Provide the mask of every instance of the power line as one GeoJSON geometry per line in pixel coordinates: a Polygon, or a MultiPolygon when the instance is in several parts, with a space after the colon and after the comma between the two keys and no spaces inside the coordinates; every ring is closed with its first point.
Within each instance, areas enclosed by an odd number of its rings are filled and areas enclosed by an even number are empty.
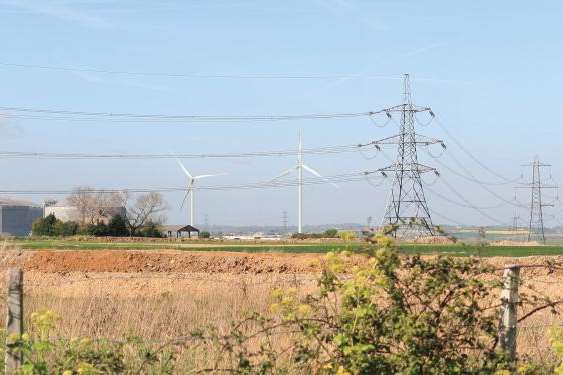
{"type": "MultiPolygon", "coordinates": [[[[238,190],[274,188],[294,187],[298,186],[300,182],[296,180],[280,179],[281,180],[250,183],[244,184],[214,185],[195,186],[190,189],[194,190],[211,191],[238,190]]],[[[364,181],[365,177],[374,174],[381,172],[378,170],[360,172],[329,176],[318,178],[307,178],[302,181],[303,185],[314,185],[364,181]]],[[[88,192],[95,193],[139,193],[162,192],[184,192],[188,189],[185,187],[158,187],[156,188],[126,188],[118,189],[114,188],[108,189],[89,189],[88,192]]],[[[63,189],[57,190],[36,190],[0,189],[0,194],[45,195],[60,195],[71,194],[74,190],[63,189]]]]}
{"type": "Polygon", "coordinates": [[[474,209],[486,210],[487,209],[496,209],[501,207],[504,206],[504,203],[501,203],[494,206],[478,206],[465,204],[454,200],[434,190],[427,187],[426,190],[430,191],[431,193],[448,202],[457,206],[462,207],[474,209]]]}
{"type": "Polygon", "coordinates": [[[485,212],[480,208],[474,205],[469,201],[460,193],[448,183],[444,180],[441,181],[460,199],[468,206],[490,220],[500,225],[505,225],[507,224],[500,221],[494,217],[485,212]]]}
{"type": "Polygon", "coordinates": [[[358,78],[371,80],[378,79],[382,79],[397,80],[402,78],[398,75],[372,75],[350,74],[328,74],[324,75],[308,74],[266,74],[262,73],[258,74],[238,74],[218,73],[214,74],[206,73],[183,73],[149,72],[117,70],[95,68],[30,64],[22,64],[6,62],[0,62],[0,66],[11,68],[72,72],[97,73],[111,75],[139,76],[152,77],[174,78],[195,79],[245,79],[258,80],[262,79],[271,80],[324,80],[351,79],[358,78]]]}
{"type": "MultiPolygon", "coordinates": [[[[20,113],[30,113],[36,115],[42,115],[65,116],[74,119],[78,117],[90,118],[119,119],[123,120],[144,121],[152,120],[163,121],[183,121],[194,122],[201,121],[206,122],[211,121],[215,122],[230,121],[273,121],[294,120],[315,119],[348,118],[370,116],[382,112],[362,112],[340,113],[323,113],[288,115],[187,115],[155,114],[124,113],[122,112],[94,112],[67,110],[60,110],[40,108],[0,106],[0,110],[14,112],[16,113],[4,113],[3,116],[8,117],[19,116],[20,113]]],[[[55,117],[51,119],[61,119],[64,117],[55,117]]],[[[49,117],[39,117],[49,119],[49,117]]]]}
{"type": "MultiPolygon", "coordinates": [[[[463,174],[458,171],[454,168],[449,167],[448,165],[440,161],[438,157],[433,156],[430,152],[427,153],[437,161],[442,167],[446,169],[452,173],[469,181],[482,185],[496,186],[507,185],[514,183],[521,179],[521,177],[516,178],[511,180],[500,182],[491,182],[485,181],[472,177],[463,174]]],[[[464,165],[449,151],[448,156],[452,158],[458,166],[464,165]]]]}
{"type": "Polygon", "coordinates": [[[490,189],[486,184],[481,182],[477,179],[475,177],[459,160],[452,156],[452,159],[455,161],[459,168],[469,175],[469,177],[462,174],[449,167],[437,159],[436,158],[436,162],[451,172],[468,180],[476,183],[480,186],[486,191],[501,201],[512,206],[519,207],[525,207],[524,205],[518,202],[516,203],[506,199],[501,195],[490,189]]]}
{"type": "Polygon", "coordinates": [[[442,219],[452,223],[458,226],[465,226],[465,224],[450,218],[446,216],[441,213],[431,209],[430,208],[431,214],[441,218],[442,219]]]}
{"type": "MultiPolygon", "coordinates": [[[[66,153],[44,152],[29,152],[7,151],[0,151],[0,158],[7,159],[25,159],[29,158],[34,159],[170,159],[181,158],[185,159],[222,158],[239,158],[262,157],[291,156],[297,153],[297,149],[280,150],[260,151],[236,153],[214,153],[188,154],[184,153],[174,154],[154,154],[150,153],[132,154],[114,153],[116,154],[94,153],[66,153]]],[[[354,144],[330,146],[325,146],[314,148],[303,149],[303,153],[307,154],[318,155],[333,154],[357,151],[365,147],[373,145],[373,142],[365,144],[354,144]]]]}
{"type": "Polygon", "coordinates": [[[372,116],[378,114],[386,112],[382,110],[378,111],[337,113],[319,113],[288,115],[183,115],[161,114],[147,114],[116,112],[93,112],[69,110],[61,110],[40,108],[5,106],[0,106],[0,111],[4,111],[4,113],[0,113],[0,117],[9,118],[52,120],[90,121],[103,119],[104,121],[119,122],[140,122],[187,123],[236,123],[252,121],[259,122],[269,122],[303,120],[336,119],[346,119],[372,116]]]}
{"type": "Polygon", "coordinates": [[[454,137],[440,121],[436,118],[435,120],[439,126],[446,134],[449,138],[453,140],[460,149],[465,153],[476,163],[491,174],[505,181],[510,183],[514,182],[495,171],[483,163],[476,157],[466,148],[465,148],[461,142],[454,137]]]}

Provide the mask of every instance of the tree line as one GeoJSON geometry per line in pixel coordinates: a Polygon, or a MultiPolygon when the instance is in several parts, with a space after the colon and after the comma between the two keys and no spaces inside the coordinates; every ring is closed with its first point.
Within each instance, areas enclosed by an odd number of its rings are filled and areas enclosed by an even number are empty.
{"type": "MultiPolygon", "coordinates": [[[[72,209],[68,220],[61,220],[52,213],[35,221],[32,226],[32,234],[39,236],[70,236],[80,234],[99,236],[130,236],[163,237],[159,227],[166,219],[162,212],[168,207],[161,194],[156,192],[134,195],[127,192],[106,192],[88,187],[78,187],[65,200],[66,205],[72,209]]],[[[46,206],[55,205],[55,201],[46,202],[46,206]]]]}

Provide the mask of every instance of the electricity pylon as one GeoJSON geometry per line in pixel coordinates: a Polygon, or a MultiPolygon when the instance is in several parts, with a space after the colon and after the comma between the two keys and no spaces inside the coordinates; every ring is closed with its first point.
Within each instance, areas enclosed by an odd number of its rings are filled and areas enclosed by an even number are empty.
{"type": "Polygon", "coordinates": [[[559,187],[552,185],[545,185],[542,180],[541,173],[541,167],[550,167],[551,165],[540,162],[536,155],[534,161],[523,165],[524,166],[532,167],[532,181],[518,186],[518,188],[531,189],[530,214],[528,233],[528,242],[533,241],[537,241],[545,243],[545,237],[543,215],[543,207],[554,207],[553,203],[547,203],[544,201],[543,192],[544,189],[556,189],[559,187]]]}
{"type": "Polygon", "coordinates": [[[516,214],[515,214],[512,219],[513,219],[512,226],[512,231],[516,233],[518,232],[519,228],[519,221],[520,217],[516,214]]]}
{"type": "Polygon", "coordinates": [[[383,228],[392,226],[395,238],[410,239],[422,236],[434,236],[438,234],[432,222],[431,215],[425,196],[421,175],[428,172],[440,175],[436,169],[418,162],[417,147],[424,147],[439,143],[445,148],[443,141],[427,137],[416,133],[415,124],[415,114],[422,112],[427,112],[434,118],[431,108],[413,105],[412,99],[409,74],[405,74],[403,85],[403,103],[385,110],[386,114],[390,118],[397,112],[400,116],[400,130],[399,134],[373,142],[376,146],[389,144],[397,145],[397,157],[394,163],[379,170],[384,174],[393,173],[393,181],[389,199],[382,223],[383,228]]]}

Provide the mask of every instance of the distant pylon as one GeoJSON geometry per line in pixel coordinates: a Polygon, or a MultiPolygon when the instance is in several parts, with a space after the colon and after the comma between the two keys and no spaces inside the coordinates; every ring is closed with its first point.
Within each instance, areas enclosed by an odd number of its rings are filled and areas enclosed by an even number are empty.
{"type": "Polygon", "coordinates": [[[394,144],[398,145],[396,162],[380,170],[384,175],[387,171],[393,174],[393,181],[389,199],[382,223],[383,228],[390,226],[395,228],[393,232],[395,237],[404,239],[415,238],[422,236],[433,236],[437,234],[431,218],[431,214],[425,196],[421,174],[431,172],[440,175],[435,168],[418,163],[417,146],[423,147],[439,143],[445,148],[443,141],[417,134],[415,128],[415,114],[421,112],[427,112],[433,117],[435,116],[430,107],[420,107],[413,104],[412,99],[409,74],[404,74],[404,81],[403,104],[386,109],[387,116],[391,118],[393,113],[398,113],[400,117],[400,132],[396,135],[375,142],[376,146],[394,144]]]}
{"type": "Polygon", "coordinates": [[[512,231],[514,232],[518,232],[519,228],[519,221],[520,217],[516,215],[514,216],[513,217],[512,231]]]}
{"type": "Polygon", "coordinates": [[[284,232],[285,233],[289,232],[288,231],[288,218],[287,211],[283,211],[282,216],[282,224],[284,232]]]}
{"type": "Polygon", "coordinates": [[[532,181],[518,186],[520,188],[531,189],[530,214],[528,233],[528,242],[537,241],[545,243],[545,236],[543,216],[543,207],[553,207],[553,203],[546,203],[543,196],[543,189],[557,189],[557,186],[543,184],[541,173],[541,167],[550,167],[551,165],[540,162],[537,156],[536,156],[533,162],[522,165],[532,167],[532,181]]]}

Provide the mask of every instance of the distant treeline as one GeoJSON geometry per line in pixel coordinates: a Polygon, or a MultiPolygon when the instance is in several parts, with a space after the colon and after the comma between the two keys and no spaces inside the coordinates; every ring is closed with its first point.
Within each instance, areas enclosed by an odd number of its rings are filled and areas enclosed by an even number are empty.
{"type": "Polygon", "coordinates": [[[127,221],[122,215],[116,215],[111,218],[107,224],[102,221],[92,224],[88,224],[82,225],[73,221],[62,221],[57,219],[52,213],[44,218],[37,219],[32,225],[32,234],[36,236],[70,236],[79,235],[102,236],[125,237],[129,236],[146,237],[163,237],[163,234],[156,223],[149,221],[140,228],[135,228],[134,234],[127,221]]]}
{"type": "Polygon", "coordinates": [[[344,240],[350,240],[354,238],[353,232],[349,231],[342,231],[340,232],[336,229],[327,229],[326,231],[319,233],[294,233],[292,236],[293,239],[312,239],[335,238],[340,238],[344,240]]]}

